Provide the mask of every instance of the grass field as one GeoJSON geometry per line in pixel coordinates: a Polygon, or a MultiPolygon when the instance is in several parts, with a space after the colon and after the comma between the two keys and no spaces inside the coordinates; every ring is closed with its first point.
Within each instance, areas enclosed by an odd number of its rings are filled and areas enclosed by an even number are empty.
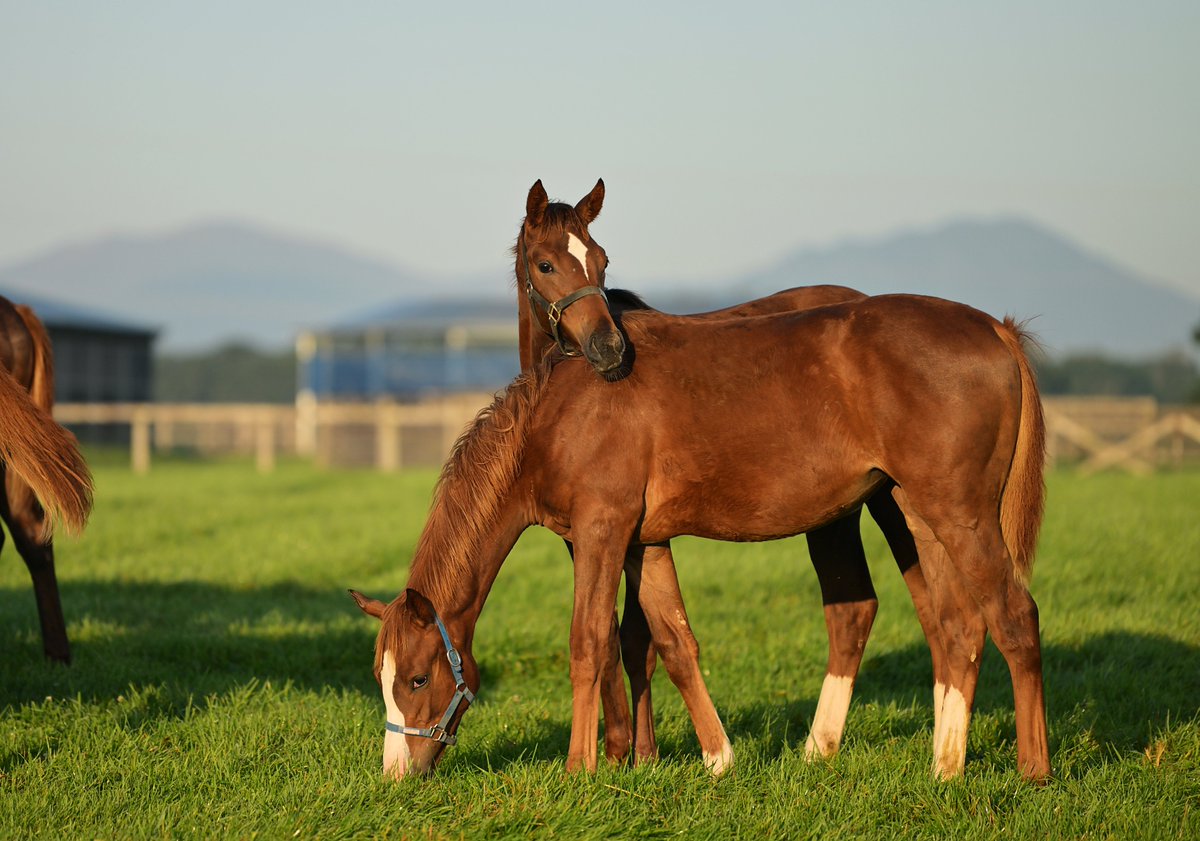
{"type": "Polygon", "coordinates": [[[964,778],[944,784],[930,779],[931,681],[928,657],[907,594],[874,526],[864,529],[881,604],[838,758],[811,765],[802,761],[803,742],[823,677],[825,638],[817,586],[801,540],[743,546],[677,540],[680,574],[712,691],[737,753],[734,775],[714,781],[706,774],[682,704],[660,668],[655,684],[663,759],[650,768],[603,768],[596,776],[564,774],[570,703],[567,644],[572,572],[561,542],[543,530],[527,531],[500,575],[476,635],[483,691],[434,779],[388,783],[380,777],[383,707],[370,670],[375,626],[345,595],[347,586],[389,599],[402,587],[435,475],[323,472],[294,462],[262,477],[245,464],[158,463],[148,478],[98,460],[96,511],[85,538],[58,546],[60,580],[76,661],[69,669],[43,663],[29,578],[10,545],[0,566],[0,836],[7,838],[252,837],[645,837],[736,838],[851,837],[1200,838],[1200,475],[1053,477],[1033,589],[1041,609],[1054,780],[1044,788],[1029,787],[1017,776],[1008,672],[994,647],[986,653],[964,778]]]}

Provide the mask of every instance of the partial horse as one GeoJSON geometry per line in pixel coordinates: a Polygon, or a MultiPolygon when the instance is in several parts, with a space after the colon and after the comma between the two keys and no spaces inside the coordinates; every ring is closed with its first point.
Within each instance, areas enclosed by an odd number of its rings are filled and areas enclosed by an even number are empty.
{"type": "Polygon", "coordinates": [[[44,327],[31,310],[0,297],[0,451],[3,492],[0,496],[0,514],[32,578],[46,657],[66,664],[71,659],[55,571],[51,538],[55,522],[71,533],[82,531],[92,506],[92,479],[72,434],[52,420],[54,381],[50,342],[44,327]]]}

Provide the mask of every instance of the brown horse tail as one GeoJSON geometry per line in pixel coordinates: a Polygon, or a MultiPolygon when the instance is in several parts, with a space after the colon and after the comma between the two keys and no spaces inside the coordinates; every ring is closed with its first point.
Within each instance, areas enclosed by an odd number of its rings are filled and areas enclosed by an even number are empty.
{"type": "Polygon", "coordinates": [[[33,375],[29,391],[35,405],[50,414],[53,407],[55,385],[53,355],[49,336],[43,324],[29,307],[16,304],[15,309],[25,325],[34,345],[34,360],[33,375]]]}
{"type": "Polygon", "coordinates": [[[77,533],[83,529],[92,505],[92,478],[72,434],[54,421],[49,413],[36,405],[28,392],[0,366],[0,456],[8,470],[15,474],[31,488],[49,515],[43,526],[42,540],[49,541],[54,522],[61,523],[68,532],[77,533]]]}
{"type": "Polygon", "coordinates": [[[1021,386],[1021,410],[1016,446],[1000,505],[1000,517],[1002,534],[1015,568],[1017,579],[1028,584],[1034,560],[1034,552],[1044,512],[1045,422],[1035,376],[1023,346],[1036,341],[1024,328],[1010,317],[1006,317],[1002,325],[996,325],[996,331],[1013,356],[1019,369],[1021,386]]]}

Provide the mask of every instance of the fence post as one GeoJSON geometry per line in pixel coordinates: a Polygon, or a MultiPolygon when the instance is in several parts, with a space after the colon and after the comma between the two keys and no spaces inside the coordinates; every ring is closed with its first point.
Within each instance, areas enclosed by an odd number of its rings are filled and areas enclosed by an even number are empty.
{"type": "Polygon", "coordinates": [[[297,455],[310,458],[317,456],[318,440],[318,402],[315,394],[312,390],[305,389],[297,393],[295,404],[295,438],[297,455]]]}
{"type": "Polygon", "coordinates": [[[139,474],[145,474],[149,472],[151,461],[151,424],[149,414],[145,409],[136,409],[133,414],[131,422],[131,466],[134,473],[139,474]]]}
{"type": "Polygon", "coordinates": [[[392,403],[382,402],[376,404],[376,468],[383,472],[396,472],[400,467],[401,458],[400,447],[400,425],[396,408],[392,403]]]}
{"type": "Polygon", "coordinates": [[[259,473],[271,473],[275,466],[275,426],[274,419],[270,410],[262,410],[258,419],[255,444],[256,454],[256,466],[259,473]]]}

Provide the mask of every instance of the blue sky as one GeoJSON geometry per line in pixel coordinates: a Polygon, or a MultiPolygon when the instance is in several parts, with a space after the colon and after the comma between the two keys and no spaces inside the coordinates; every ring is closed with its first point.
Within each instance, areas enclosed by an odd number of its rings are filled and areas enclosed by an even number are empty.
{"type": "Polygon", "coordinates": [[[602,175],[610,196],[594,230],[623,278],[715,278],[767,264],[792,248],[940,222],[957,215],[1013,213],[1029,216],[1146,275],[1200,295],[1200,263],[1194,255],[1200,209],[1200,3],[641,3],[331,4],[242,2],[61,4],[0,1],[0,264],[26,258],[54,246],[119,233],[155,232],[215,218],[235,218],[325,240],[418,269],[470,273],[505,265],[529,185],[540,176],[551,194],[575,201],[602,175]]]}

